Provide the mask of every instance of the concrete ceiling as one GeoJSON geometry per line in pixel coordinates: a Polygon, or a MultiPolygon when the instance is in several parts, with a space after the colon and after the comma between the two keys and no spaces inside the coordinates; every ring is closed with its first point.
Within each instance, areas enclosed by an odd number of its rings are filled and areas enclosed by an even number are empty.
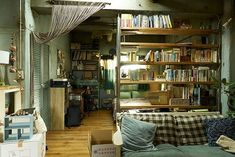
{"type": "MultiPolygon", "coordinates": [[[[117,18],[118,12],[113,10],[101,10],[89,18],[78,26],[74,31],[86,31],[90,32],[95,31],[110,31],[116,29],[117,18]]],[[[50,15],[51,13],[51,8],[45,7],[36,7],[32,9],[38,13],[38,14],[45,15],[50,15]]]]}
{"type": "MultiPolygon", "coordinates": [[[[90,31],[88,32],[95,31],[112,31],[116,29],[116,21],[118,13],[124,12],[139,13],[151,14],[151,12],[165,12],[174,13],[174,16],[180,15],[181,17],[184,16],[190,17],[193,15],[194,17],[198,16],[200,18],[203,16],[212,16],[223,13],[223,0],[204,0],[190,1],[190,3],[186,0],[146,0],[142,1],[138,0],[105,0],[112,5],[107,5],[104,9],[95,14],[89,18],[77,27],[74,31],[90,31]]],[[[31,4],[31,8],[39,14],[47,14],[45,15],[51,14],[51,6],[47,0],[32,0],[31,4]]],[[[76,1],[85,1],[83,0],[76,0],[76,1]]],[[[105,1],[103,0],[95,0],[98,1],[105,1]]],[[[75,0],[70,0],[71,1],[75,1],[75,0]]],[[[90,0],[88,1],[94,1],[90,0]]]]}

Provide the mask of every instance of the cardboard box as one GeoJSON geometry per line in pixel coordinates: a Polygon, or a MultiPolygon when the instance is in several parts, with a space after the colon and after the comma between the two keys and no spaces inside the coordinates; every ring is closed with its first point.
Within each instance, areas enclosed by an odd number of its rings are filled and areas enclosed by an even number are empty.
{"type": "Polygon", "coordinates": [[[115,157],[115,147],[112,143],[112,130],[97,130],[95,131],[91,131],[88,136],[88,146],[90,154],[91,157],[115,157]]]}
{"type": "Polygon", "coordinates": [[[157,91],[153,92],[148,92],[147,94],[147,98],[150,102],[152,105],[168,105],[169,103],[169,92],[165,91],[157,91]]]}
{"type": "Polygon", "coordinates": [[[169,101],[170,105],[190,105],[190,100],[189,99],[177,98],[171,98],[169,101]]]}

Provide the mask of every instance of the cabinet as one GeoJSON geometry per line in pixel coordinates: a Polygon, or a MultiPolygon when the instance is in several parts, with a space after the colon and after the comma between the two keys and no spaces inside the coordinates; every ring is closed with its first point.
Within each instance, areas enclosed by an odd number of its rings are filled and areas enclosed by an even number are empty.
{"type": "Polygon", "coordinates": [[[46,141],[45,143],[46,137],[45,139],[46,134],[34,134],[31,139],[25,140],[15,141],[0,143],[0,156],[3,157],[40,157],[44,157],[46,152],[46,141]]]}
{"type": "MultiPolygon", "coordinates": [[[[14,105],[13,103],[14,107],[13,106],[14,110],[13,112],[17,111],[17,110],[21,109],[21,95],[20,88],[15,86],[1,86],[0,89],[0,101],[1,99],[0,104],[0,122],[3,123],[4,123],[5,111],[5,107],[6,99],[5,101],[6,95],[7,94],[14,94],[14,105]]],[[[4,126],[0,126],[0,135],[1,133],[0,141],[2,141],[4,137],[4,126]]]]}
{"type": "Polygon", "coordinates": [[[50,88],[50,102],[51,120],[51,126],[50,130],[64,130],[64,122],[65,124],[64,117],[65,108],[66,98],[66,88],[50,88]]]}
{"type": "Polygon", "coordinates": [[[5,117],[5,126],[4,131],[5,137],[5,141],[18,140],[30,139],[33,135],[33,115],[29,114],[31,115],[17,116],[11,116],[9,115],[5,117]]]}
{"type": "MultiPolygon", "coordinates": [[[[72,84],[73,88],[83,90],[89,89],[91,91],[89,99],[90,97],[92,100],[92,104],[93,102],[96,107],[99,107],[100,103],[100,88],[99,84],[100,70],[100,62],[99,64],[100,56],[98,50],[90,50],[86,49],[86,50],[77,49],[73,49],[71,50],[72,64],[72,76],[73,82],[72,84]]],[[[84,102],[84,107],[86,107],[85,104],[84,102]]]]}
{"type": "Polygon", "coordinates": [[[174,28],[170,27],[154,28],[134,26],[135,21],[131,18],[121,19],[126,16],[118,16],[117,49],[119,52],[117,56],[118,62],[118,69],[117,90],[119,101],[119,109],[154,108],[167,108],[172,109],[177,108],[186,110],[193,109],[201,109],[218,110],[218,106],[216,100],[217,96],[217,91],[212,87],[214,83],[213,78],[219,78],[220,54],[220,37],[219,30],[215,29],[183,28],[174,28]]]}

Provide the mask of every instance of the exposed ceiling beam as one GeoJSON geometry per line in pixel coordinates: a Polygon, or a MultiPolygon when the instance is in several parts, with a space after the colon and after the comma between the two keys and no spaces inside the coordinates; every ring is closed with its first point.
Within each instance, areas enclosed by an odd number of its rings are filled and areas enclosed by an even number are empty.
{"type": "MultiPolygon", "coordinates": [[[[156,0],[68,0],[70,1],[85,2],[83,1],[92,2],[103,2],[112,4],[110,5],[106,5],[105,9],[109,10],[124,11],[146,11],[151,12],[149,11],[160,12],[173,12],[204,13],[215,14],[222,13],[223,9],[222,4],[223,6],[223,0],[204,0],[190,1],[190,4],[188,0],[158,0],[156,4],[156,0]]],[[[31,0],[31,7],[34,8],[39,7],[43,7],[50,8],[51,6],[48,2],[48,0],[31,0]]],[[[69,1],[67,0],[62,0],[65,1],[69,1]]]]}

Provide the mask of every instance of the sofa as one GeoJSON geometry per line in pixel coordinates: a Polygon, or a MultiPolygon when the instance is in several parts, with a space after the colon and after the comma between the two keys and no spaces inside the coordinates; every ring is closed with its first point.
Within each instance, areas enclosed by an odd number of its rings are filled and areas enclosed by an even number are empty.
{"type": "Polygon", "coordinates": [[[195,112],[180,112],[158,113],[133,113],[123,112],[121,113],[117,113],[116,120],[118,131],[114,135],[121,134],[117,137],[113,137],[113,142],[116,146],[116,157],[120,156],[127,157],[206,157],[210,156],[217,157],[235,157],[235,154],[224,150],[216,144],[216,141],[221,134],[229,137],[235,140],[235,119],[222,116],[217,112],[203,112],[199,113],[195,112]]]}

